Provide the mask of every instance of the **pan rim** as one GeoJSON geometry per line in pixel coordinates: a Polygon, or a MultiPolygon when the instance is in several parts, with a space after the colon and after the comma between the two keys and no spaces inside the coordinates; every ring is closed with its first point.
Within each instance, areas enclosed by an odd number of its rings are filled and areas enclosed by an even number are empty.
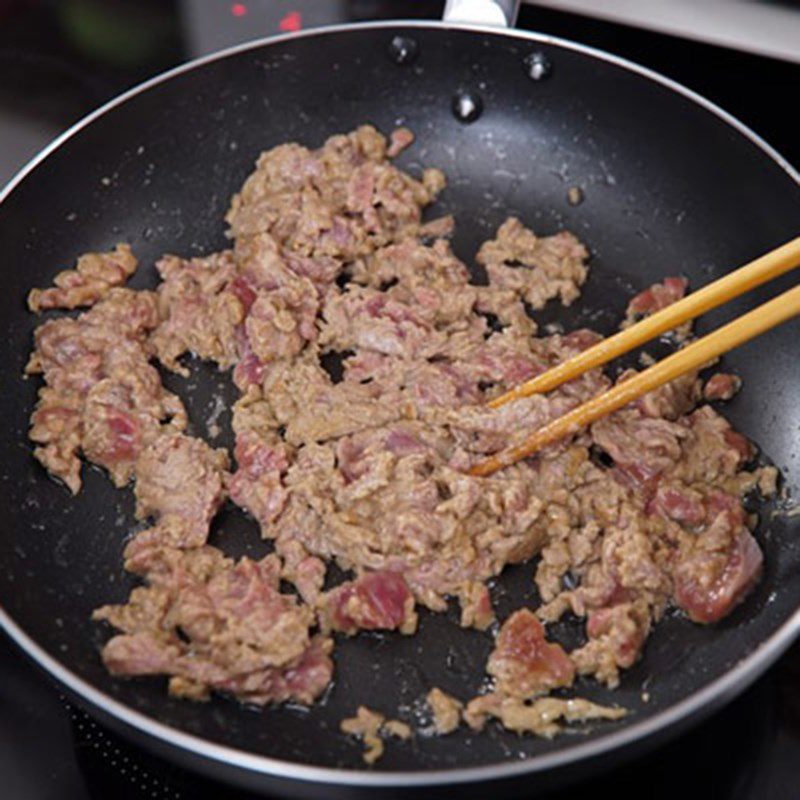
{"type": "MultiPolygon", "coordinates": [[[[784,652],[800,632],[800,607],[770,636],[719,678],[651,717],[591,741],[518,761],[449,769],[375,772],[305,765],[234,749],[168,726],[120,702],[77,675],[41,647],[0,606],[0,628],[46,672],[86,702],[129,727],[172,747],[212,761],[263,776],[314,783],[367,788],[406,788],[498,780],[547,771],[597,757],[638,741],[651,740],[661,731],[672,729],[696,715],[711,713],[749,686],[784,652]]],[[[508,37],[574,51],[620,67],[672,90],[714,115],[750,141],[782,169],[800,187],[800,173],[787,159],[736,117],[703,96],[660,73],[614,54],[566,39],[535,32],[478,25],[416,20],[379,21],[341,24],[252,40],[188,61],[131,88],[82,118],[49,144],[18,171],[0,193],[0,206],[34,169],[74,135],[106,113],[143,92],[195,68],[242,52],[293,39],[349,32],[354,30],[409,28],[455,30],[508,37]]]]}

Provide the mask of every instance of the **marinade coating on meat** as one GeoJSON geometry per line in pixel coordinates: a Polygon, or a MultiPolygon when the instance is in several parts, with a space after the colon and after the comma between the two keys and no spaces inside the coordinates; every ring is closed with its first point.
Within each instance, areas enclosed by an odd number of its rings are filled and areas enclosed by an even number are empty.
{"type": "MultiPolygon", "coordinates": [[[[548,393],[487,410],[485,401],[588,348],[602,337],[588,329],[542,336],[525,309],[575,301],[588,275],[588,250],[568,231],[540,237],[512,217],[477,252],[489,285],[476,285],[447,241],[453,218],[421,219],[446,182],[435,168],[412,178],[389,160],[414,140],[403,128],[387,139],[367,125],[312,150],[295,143],[263,153],[228,210],[230,247],[197,259],[166,254],[155,266],[161,280],[155,292],[119,288],[137,262],[126,247],[84,257],[50,289],[30,295],[33,309],[95,305],[78,317],[49,320],[38,328],[27,372],[44,376],[30,431],[37,459],[76,493],[80,488],[80,457],[105,468],[118,487],[134,480],[138,517],[150,521],[125,547],[125,568],[144,580],[126,602],[96,612],[119,630],[102,651],[108,669],[119,675],[165,674],[173,694],[200,699],[217,690],[253,702],[313,701],[331,681],[333,634],[356,635],[362,630],[415,631],[418,604],[443,612],[449,598],[459,599],[462,626],[488,630],[496,617],[487,583],[509,565],[540,556],[534,574],[543,605],[514,612],[502,624],[486,668],[495,685],[467,705],[463,718],[476,729],[492,716],[512,730],[548,736],[578,718],[617,718],[622,711],[545,695],[585,674],[613,686],[638,657],[655,623],[670,605],[704,625],[727,615],[756,583],[764,560],[741,500],[748,491],[775,492],[774,468],[748,468],[755,448],[704,400],[726,400],[739,388],[737,377],[720,373],[703,384],[690,373],[534,456],[486,479],[465,474],[470,466],[605,390],[612,381],[596,369],[548,393]],[[164,389],[152,359],[183,375],[187,353],[230,371],[241,396],[233,407],[234,459],[185,432],[187,417],[180,400],[164,389]],[[211,522],[226,497],[252,515],[276,552],[261,561],[233,561],[207,543],[211,522]],[[586,643],[570,653],[548,639],[544,624],[569,611],[585,621],[586,643]],[[343,584],[324,590],[328,562],[351,572],[343,584]],[[292,582],[300,597],[279,591],[280,579],[292,582]]],[[[627,323],[678,300],[688,288],[684,278],[668,278],[632,299],[627,323]]],[[[458,703],[432,693],[431,705],[447,709],[449,729],[458,703]]],[[[351,724],[369,734],[375,719],[364,712],[351,724]]]]}
{"type": "Polygon", "coordinates": [[[231,251],[224,251],[205,258],[182,259],[176,256],[164,256],[155,266],[162,280],[157,289],[157,299],[160,321],[150,338],[150,343],[162,364],[173,371],[188,375],[186,368],[179,364],[178,358],[188,351],[200,358],[215,361],[225,370],[237,362],[239,354],[238,328],[244,320],[245,312],[241,299],[235,291],[236,266],[231,251]]]}
{"type": "Polygon", "coordinates": [[[383,756],[385,750],[384,737],[391,736],[404,740],[410,739],[412,733],[411,728],[404,722],[394,719],[388,719],[381,713],[363,706],[358,706],[355,717],[343,719],[340,724],[340,730],[349,735],[358,737],[363,741],[365,748],[363,755],[364,762],[369,765],[373,764],[383,756]]]}
{"type": "Polygon", "coordinates": [[[473,730],[481,730],[489,717],[496,718],[506,729],[520,734],[527,733],[546,738],[551,738],[561,732],[565,726],[561,723],[585,722],[595,720],[619,720],[627,714],[626,710],[618,707],[599,705],[583,698],[574,698],[566,699],[551,697],[541,697],[528,703],[512,697],[492,694],[478,697],[469,704],[463,716],[473,730]]]}
{"type": "Polygon", "coordinates": [[[543,625],[530,609],[520,609],[512,614],[503,624],[497,635],[495,647],[488,660],[486,670],[495,679],[491,691],[473,698],[463,711],[464,721],[475,730],[481,730],[490,717],[497,719],[506,729],[519,733],[529,733],[549,738],[561,731],[563,723],[581,722],[596,719],[616,720],[627,714],[624,709],[598,705],[582,698],[563,699],[544,696],[555,688],[569,688],[573,683],[576,672],[575,666],[561,646],[546,639],[543,625]]]}
{"type": "Polygon", "coordinates": [[[184,429],[187,415],[179,398],[164,389],[157,371],[149,362],[151,351],[146,335],[157,326],[158,318],[154,293],[114,288],[90,310],[75,318],[61,318],[47,321],[37,328],[34,337],[35,347],[26,368],[26,374],[41,374],[45,384],[39,391],[38,403],[32,415],[29,436],[37,445],[34,454],[50,473],[64,481],[74,494],[81,488],[79,454],[107,469],[116,486],[122,486],[130,479],[137,459],[143,448],[160,434],[164,421],[172,431],[184,429]]]}
{"type": "Polygon", "coordinates": [[[120,242],[113,251],[89,253],[79,256],[75,268],[60,272],[54,279],[54,286],[46,289],[32,289],[28,296],[28,305],[31,311],[37,312],[53,309],[69,309],[91,306],[107,295],[113,287],[122,285],[135,271],[138,263],[129,246],[120,242]]]}
{"type": "Polygon", "coordinates": [[[516,218],[510,217],[498,230],[496,239],[485,242],[477,253],[476,260],[485,267],[491,284],[500,289],[507,289],[516,293],[534,309],[542,309],[548,300],[558,297],[564,305],[570,305],[580,295],[580,288],[588,274],[585,262],[588,256],[586,248],[570,232],[562,232],[554,236],[539,238],[516,218]]]}
{"type": "Polygon", "coordinates": [[[298,144],[281,145],[261,155],[253,172],[233,199],[226,219],[236,239],[266,232],[281,246],[301,257],[314,258],[325,256],[351,261],[395,240],[415,234],[421,223],[421,209],[433,200],[445,185],[441,171],[429,169],[417,180],[393,166],[387,158],[386,138],[370,126],[364,125],[349,134],[330,137],[321,149],[313,152],[298,144]]]}
{"type": "Polygon", "coordinates": [[[232,694],[249,703],[262,704],[290,700],[309,704],[326,688],[332,675],[331,640],[311,634],[314,619],[313,611],[290,595],[278,592],[281,566],[278,557],[268,556],[257,563],[245,557],[235,563],[210,545],[183,550],[169,547],[151,548],[147,557],[138,559],[137,570],[147,581],[147,585],[134,590],[127,604],[98,608],[93,618],[107,621],[121,632],[108,641],[101,653],[106,666],[115,676],[168,675],[170,694],[204,700],[211,689],[232,694]]]}
{"type": "Polygon", "coordinates": [[[432,713],[434,729],[438,735],[446,735],[454,731],[460,726],[464,704],[435,686],[426,696],[426,702],[432,713]]]}

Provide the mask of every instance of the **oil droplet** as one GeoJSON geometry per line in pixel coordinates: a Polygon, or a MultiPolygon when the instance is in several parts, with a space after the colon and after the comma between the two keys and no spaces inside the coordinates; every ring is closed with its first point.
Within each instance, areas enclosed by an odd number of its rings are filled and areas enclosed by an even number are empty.
{"type": "Polygon", "coordinates": [[[471,123],[479,118],[483,110],[483,102],[481,96],[475,92],[464,90],[459,90],[454,94],[451,106],[454,116],[460,121],[467,124],[471,123]]]}
{"type": "Polygon", "coordinates": [[[552,62],[544,53],[536,51],[525,57],[523,61],[525,71],[529,78],[535,81],[543,80],[547,78],[551,75],[553,69],[552,62]]]}
{"type": "Polygon", "coordinates": [[[393,62],[399,65],[404,65],[411,64],[416,58],[418,54],[418,44],[413,38],[406,36],[396,35],[391,40],[388,47],[388,55],[393,62]]]}

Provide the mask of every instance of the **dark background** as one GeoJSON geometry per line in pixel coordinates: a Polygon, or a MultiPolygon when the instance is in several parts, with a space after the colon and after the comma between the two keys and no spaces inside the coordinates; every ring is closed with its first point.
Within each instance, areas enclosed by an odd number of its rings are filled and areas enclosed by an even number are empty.
{"type": "MultiPolygon", "coordinates": [[[[179,2],[103,0],[0,0],[0,184],[6,180],[33,154],[66,127],[117,93],[174,64],[232,43],[294,27],[362,19],[439,16],[441,2],[387,2],[322,0],[223,2],[200,0],[179,2]]],[[[196,778],[135,749],[76,710],[4,638],[0,640],[0,797],[12,800],[94,800],[98,798],[236,798],[244,795],[196,778]]],[[[579,800],[607,792],[619,798],[700,796],[727,800],[786,799],[800,797],[800,646],[796,646],[748,692],[708,722],[653,754],[592,782],[551,796],[545,800],[579,800]]],[[[800,66],[547,10],[524,6],[518,26],[559,35],[620,54],[674,78],[713,100],[758,132],[794,164],[800,164],[799,128],[789,112],[800,87],[800,66]]]]}

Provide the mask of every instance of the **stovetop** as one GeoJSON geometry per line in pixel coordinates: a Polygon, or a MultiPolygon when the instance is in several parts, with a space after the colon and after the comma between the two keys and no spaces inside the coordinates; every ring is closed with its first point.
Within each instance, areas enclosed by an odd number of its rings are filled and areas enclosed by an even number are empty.
{"type": "MultiPolygon", "coordinates": [[[[442,2],[399,2],[372,0],[255,0],[0,0],[0,185],[31,156],[67,126],[123,89],[186,59],[238,41],[278,31],[342,21],[379,18],[438,17],[442,2]]],[[[0,635],[0,795],[9,800],[94,800],[98,798],[245,799],[246,795],[185,772],[127,743],[71,705],[56,688],[0,635]]],[[[607,792],[620,800],[645,796],[656,799],[699,796],[723,800],[796,799],[800,763],[800,643],[747,692],[707,722],[650,755],[582,785],[548,796],[544,800],[579,800],[607,792]]],[[[623,55],[664,73],[712,99],[750,125],[794,164],[800,164],[800,136],[786,114],[786,99],[797,94],[800,66],[530,6],[523,6],[518,26],[570,38],[623,55]]]]}

